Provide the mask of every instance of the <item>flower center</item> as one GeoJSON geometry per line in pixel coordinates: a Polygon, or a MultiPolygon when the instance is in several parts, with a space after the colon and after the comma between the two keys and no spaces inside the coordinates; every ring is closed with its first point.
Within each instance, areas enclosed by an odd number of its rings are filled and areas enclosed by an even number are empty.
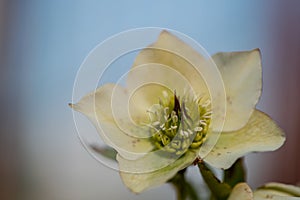
{"type": "Polygon", "coordinates": [[[148,111],[150,116],[150,132],[152,136],[151,139],[157,149],[164,149],[169,152],[174,153],[177,155],[181,155],[189,149],[198,149],[202,145],[206,138],[211,118],[211,110],[210,101],[203,98],[198,98],[192,99],[188,96],[181,99],[175,94],[171,96],[164,92],[164,99],[159,101],[159,104],[156,104],[148,111]]]}

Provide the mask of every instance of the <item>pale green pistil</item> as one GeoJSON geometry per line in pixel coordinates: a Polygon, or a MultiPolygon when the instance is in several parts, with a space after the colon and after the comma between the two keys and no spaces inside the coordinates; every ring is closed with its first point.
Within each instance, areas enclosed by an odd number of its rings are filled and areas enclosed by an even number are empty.
{"type": "Polygon", "coordinates": [[[191,100],[188,98],[180,102],[177,96],[175,94],[170,98],[166,98],[164,102],[160,100],[159,107],[154,110],[156,111],[150,111],[152,115],[151,120],[150,129],[152,136],[152,140],[157,149],[164,149],[169,152],[174,153],[177,155],[181,155],[189,149],[196,149],[200,147],[205,140],[210,122],[211,116],[210,103],[203,103],[201,97],[195,100],[191,100]],[[187,105],[191,105],[193,104],[192,108],[187,105]],[[195,108],[192,110],[190,109],[195,108]]]}

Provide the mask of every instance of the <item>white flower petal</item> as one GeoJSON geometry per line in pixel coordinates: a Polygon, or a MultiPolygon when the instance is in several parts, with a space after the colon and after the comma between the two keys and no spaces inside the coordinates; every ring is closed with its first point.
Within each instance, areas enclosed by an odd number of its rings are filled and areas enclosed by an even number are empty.
{"type": "Polygon", "coordinates": [[[136,58],[131,72],[129,72],[127,82],[129,88],[135,88],[146,81],[153,81],[165,84],[172,91],[182,92],[184,88],[191,86],[199,95],[203,93],[209,94],[204,80],[194,66],[204,68],[209,66],[206,59],[192,48],[179,39],[175,36],[166,31],[163,31],[156,42],[140,52],[136,58]],[[137,67],[143,69],[138,72],[135,72],[137,67]],[[142,74],[139,76],[135,75],[138,73],[142,74]]]}
{"type": "Polygon", "coordinates": [[[233,189],[228,199],[229,200],[253,200],[251,199],[258,200],[266,200],[270,199],[277,200],[294,200],[299,199],[300,195],[300,187],[297,187],[292,185],[288,185],[280,183],[269,183],[260,188],[259,188],[252,193],[251,188],[245,183],[238,183],[233,189]]]}
{"type": "Polygon", "coordinates": [[[126,172],[133,173],[148,173],[162,169],[172,164],[177,161],[180,157],[180,155],[175,155],[174,153],[170,153],[163,150],[158,150],[156,151],[150,152],[145,155],[142,157],[135,160],[129,160],[121,156],[117,156],[117,160],[122,166],[121,170],[126,172]]]}
{"type": "Polygon", "coordinates": [[[291,185],[279,183],[273,182],[269,183],[268,183],[263,186],[263,188],[267,188],[277,190],[283,191],[291,194],[295,196],[300,197],[300,187],[298,186],[291,185]]]}
{"type": "Polygon", "coordinates": [[[295,197],[284,192],[268,189],[259,189],[254,192],[254,200],[271,200],[269,199],[276,200],[299,200],[299,197],[295,197]]]}
{"type": "Polygon", "coordinates": [[[284,142],[285,138],[284,134],[281,129],[277,126],[273,120],[261,111],[255,110],[249,120],[247,124],[241,129],[237,131],[229,132],[222,133],[219,138],[217,143],[214,147],[212,151],[203,159],[213,166],[219,168],[227,169],[239,158],[245,155],[250,152],[254,152],[271,151],[275,150],[281,146],[284,142]]]}
{"type": "MultiPolygon", "coordinates": [[[[173,68],[171,64],[168,65],[157,61],[157,63],[147,63],[141,64],[137,66],[134,65],[132,69],[130,71],[128,75],[127,83],[129,88],[136,88],[145,84],[155,84],[162,85],[172,91],[176,90],[179,93],[183,94],[185,89],[188,89],[189,85],[189,77],[184,76],[181,72],[173,68]]],[[[142,54],[145,50],[142,50],[142,54]]]]}
{"type": "Polygon", "coordinates": [[[128,85],[129,109],[132,120],[137,124],[146,124],[148,119],[146,113],[153,105],[158,104],[160,100],[164,100],[168,99],[174,95],[174,91],[179,96],[192,91],[191,87],[187,79],[179,73],[170,67],[160,64],[154,63],[150,63],[131,68],[127,81],[128,85]]]}
{"type": "Polygon", "coordinates": [[[144,124],[150,122],[146,120],[149,120],[149,115],[145,115],[151,108],[154,105],[159,104],[159,100],[163,100],[167,99],[163,96],[165,95],[172,96],[174,92],[165,87],[161,85],[157,84],[150,84],[152,83],[148,84],[142,85],[135,90],[129,92],[130,94],[129,107],[130,113],[135,113],[132,117],[132,118],[136,124],[144,124]]]}
{"type": "Polygon", "coordinates": [[[237,130],[243,127],[247,122],[252,113],[259,98],[261,94],[262,84],[262,77],[261,58],[259,48],[251,51],[238,52],[226,53],[218,53],[212,56],[214,61],[218,67],[221,73],[224,82],[226,93],[227,101],[226,114],[226,118],[224,126],[222,131],[230,131],[237,130]]]}
{"type": "Polygon", "coordinates": [[[240,183],[236,185],[235,186],[232,191],[228,199],[229,200],[253,200],[253,194],[251,188],[245,183],[240,183]]]}
{"type": "MultiPolygon", "coordinates": [[[[119,160],[120,172],[121,177],[125,185],[132,191],[136,193],[139,193],[151,187],[158,186],[163,184],[173,177],[178,171],[183,169],[191,165],[197,155],[195,152],[188,151],[185,155],[178,159],[177,160],[166,167],[149,173],[127,173],[121,170],[128,168],[127,167],[127,162],[123,163],[123,160],[119,160]]],[[[154,160],[151,162],[161,162],[158,160],[154,160]]],[[[152,163],[144,163],[145,166],[150,164],[152,163]]]]}
{"type": "Polygon", "coordinates": [[[87,116],[94,124],[105,143],[112,147],[116,149],[120,154],[128,159],[135,159],[140,156],[150,151],[153,147],[151,143],[147,138],[134,137],[146,130],[140,129],[132,124],[129,124],[126,112],[127,112],[128,97],[126,95],[127,93],[125,89],[119,86],[112,84],[106,84],[95,91],[83,97],[78,103],[71,106],[75,110],[80,112],[87,116]],[[113,96],[116,102],[114,103],[113,96]],[[138,134],[137,131],[141,131],[138,134]]]}

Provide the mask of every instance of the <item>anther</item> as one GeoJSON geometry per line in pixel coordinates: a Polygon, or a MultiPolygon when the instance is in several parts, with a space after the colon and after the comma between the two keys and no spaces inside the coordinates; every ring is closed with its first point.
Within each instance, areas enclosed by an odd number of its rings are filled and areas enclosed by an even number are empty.
{"type": "Polygon", "coordinates": [[[204,129],[201,127],[195,127],[194,130],[196,132],[200,132],[204,129]]]}
{"type": "Polygon", "coordinates": [[[205,140],[210,122],[210,120],[212,113],[209,107],[210,103],[207,99],[203,105],[202,103],[204,101],[202,97],[193,98],[187,94],[180,98],[176,95],[175,91],[173,96],[171,96],[165,91],[163,91],[163,95],[164,99],[159,99],[159,105],[153,109],[146,110],[149,114],[151,123],[147,125],[151,128],[151,132],[153,135],[153,141],[156,147],[159,149],[163,148],[164,150],[177,155],[181,155],[185,153],[189,148],[192,149],[199,148],[205,140]],[[195,105],[196,107],[192,106],[195,105]]]}
{"type": "Polygon", "coordinates": [[[192,133],[194,132],[189,129],[187,129],[188,134],[190,135],[194,134],[192,133]]]}
{"type": "Polygon", "coordinates": [[[176,124],[175,126],[171,125],[171,129],[177,129],[177,128],[176,124]]]}
{"type": "Polygon", "coordinates": [[[178,122],[178,118],[177,115],[175,115],[172,117],[172,121],[175,123],[178,122]]]}
{"type": "Polygon", "coordinates": [[[210,100],[207,100],[206,102],[201,105],[201,106],[205,108],[206,107],[207,107],[211,104],[210,100]]]}
{"type": "Polygon", "coordinates": [[[159,121],[156,121],[152,123],[153,126],[157,126],[161,124],[160,123],[159,121]]]}
{"type": "Polygon", "coordinates": [[[164,110],[164,114],[167,115],[169,114],[169,107],[165,107],[164,110]]]}
{"type": "Polygon", "coordinates": [[[205,120],[199,120],[200,125],[202,125],[206,126],[207,124],[205,120]]]}

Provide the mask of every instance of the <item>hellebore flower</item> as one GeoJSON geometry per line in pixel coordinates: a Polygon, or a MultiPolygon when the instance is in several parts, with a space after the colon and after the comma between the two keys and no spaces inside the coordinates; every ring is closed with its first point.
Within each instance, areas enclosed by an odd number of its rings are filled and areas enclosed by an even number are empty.
{"type": "Polygon", "coordinates": [[[300,187],[299,187],[292,185],[288,185],[280,183],[269,183],[259,188],[253,192],[249,186],[245,183],[238,183],[233,189],[228,199],[229,200],[265,200],[269,199],[278,200],[291,200],[298,199],[300,196],[300,187]]]}
{"type": "Polygon", "coordinates": [[[117,160],[119,165],[121,178],[126,186],[135,193],[141,192],[151,187],[163,184],[173,177],[177,172],[191,165],[200,155],[203,160],[213,166],[219,168],[227,169],[239,158],[250,152],[267,151],[274,150],[280,147],[285,139],[283,132],[268,116],[254,108],[261,94],[262,80],[262,74],[260,53],[258,49],[250,51],[227,53],[217,53],[211,57],[217,66],[221,76],[226,94],[225,102],[215,101],[226,104],[226,115],[219,114],[221,109],[218,104],[214,104],[206,80],[213,80],[214,76],[204,77],[197,71],[196,67],[203,69],[210,67],[200,54],[191,47],[167,31],[162,31],[156,42],[144,49],[138,54],[126,80],[126,87],[116,84],[106,84],[100,87],[95,91],[85,96],[76,104],[70,104],[73,109],[86,115],[94,124],[105,143],[117,151],[117,160]],[[213,115],[223,119],[224,125],[222,129],[215,126],[213,115]],[[221,131],[220,137],[215,144],[206,144],[208,140],[221,131]],[[200,150],[205,144],[207,149],[212,149],[203,158],[201,155],[200,150]]]}

